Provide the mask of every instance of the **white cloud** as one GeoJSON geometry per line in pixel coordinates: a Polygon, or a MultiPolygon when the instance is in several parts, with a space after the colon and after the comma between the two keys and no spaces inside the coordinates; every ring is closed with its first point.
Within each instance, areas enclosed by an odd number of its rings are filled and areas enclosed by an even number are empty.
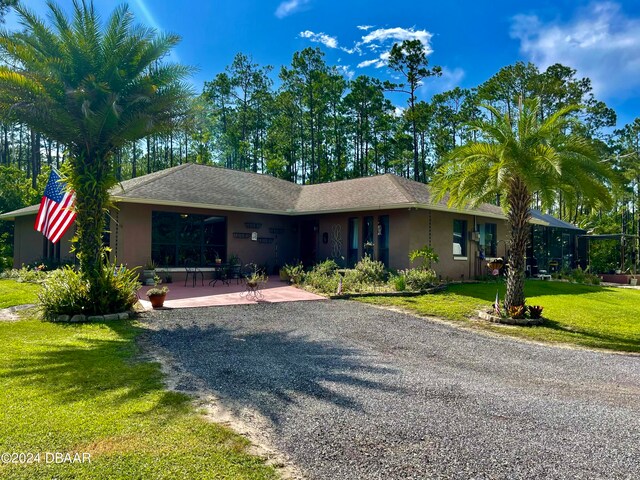
{"type": "Polygon", "coordinates": [[[596,95],[608,97],[623,97],[640,93],[640,18],[627,17],[622,11],[619,4],[611,2],[598,2],[592,4],[587,8],[578,10],[572,19],[566,22],[557,21],[544,23],[540,18],[534,15],[519,15],[513,18],[511,30],[511,37],[520,40],[520,52],[543,69],[555,63],[561,63],[576,69],[579,76],[590,77],[596,95]]]}
{"type": "Polygon", "coordinates": [[[413,28],[406,29],[401,27],[393,27],[395,28],[378,29],[374,30],[362,37],[361,45],[362,44],[380,43],[390,41],[397,42],[401,42],[405,40],[420,40],[424,47],[427,54],[433,53],[430,45],[431,33],[425,30],[416,30],[413,28]]]}
{"type": "Polygon", "coordinates": [[[349,80],[353,79],[355,72],[351,69],[349,65],[339,65],[335,67],[340,74],[341,74],[349,80]]]}
{"type": "Polygon", "coordinates": [[[299,11],[303,7],[308,4],[309,0],[285,0],[279,4],[275,12],[275,16],[281,19],[299,11]]]}
{"type": "Polygon", "coordinates": [[[372,60],[367,60],[359,63],[357,66],[357,68],[365,68],[373,65],[379,62],[379,59],[370,59],[372,60]]]}
{"type": "Polygon", "coordinates": [[[359,68],[364,68],[370,66],[375,66],[376,68],[380,68],[384,67],[388,64],[388,60],[391,53],[387,51],[379,55],[379,57],[375,59],[368,60],[361,62],[356,66],[359,68]]]}
{"type": "Polygon", "coordinates": [[[356,27],[360,30],[364,30],[365,31],[369,30],[374,27],[371,25],[359,25],[356,27]]]}
{"type": "Polygon", "coordinates": [[[377,29],[372,31],[361,37],[361,41],[356,43],[353,50],[358,52],[361,55],[365,55],[364,51],[368,50],[369,52],[377,54],[379,51],[384,50],[377,58],[365,60],[359,63],[356,67],[363,68],[373,66],[377,68],[381,68],[387,65],[392,45],[405,40],[419,40],[422,44],[426,55],[432,54],[433,50],[430,45],[430,40],[433,35],[429,32],[425,30],[417,30],[413,28],[392,27],[394,28],[377,29]]]}
{"type": "Polygon", "coordinates": [[[315,43],[320,43],[326,46],[326,47],[334,49],[338,47],[338,43],[337,38],[328,35],[322,32],[317,33],[307,30],[299,33],[300,38],[306,38],[315,43]]]}

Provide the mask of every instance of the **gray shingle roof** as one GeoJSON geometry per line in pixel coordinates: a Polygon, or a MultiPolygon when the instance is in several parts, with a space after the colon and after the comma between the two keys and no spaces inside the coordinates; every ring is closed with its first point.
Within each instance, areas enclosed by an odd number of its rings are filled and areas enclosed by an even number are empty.
{"type": "MultiPolygon", "coordinates": [[[[306,214],[336,211],[352,211],[391,208],[415,207],[449,210],[444,200],[432,205],[428,186],[412,180],[389,174],[304,186],[276,178],[271,176],[196,164],[185,164],[126,181],[112,189],[111,193],[116,201],[193,206],[218,207],[222,209],[290,214],[306,214]]],[[[485,204],[465,212],[504,217],[500,207],[485,204]]],[[[22,214],[36,213],[37,206],[3,214],[0,218],[11,219],[22,214]]]]}
{"type": "Polygon", "coordinates": [[[179,166],[134,179],[128,180],[112,190],[112,195],[123,201],[130,199],[142,199],[163,202],[178,202],[186,204],[194,204],[225,207],[237,209],[285,212],[292,210],[302,186],[267,175],[256,174],[217,167],[194,164],[184,164],[179,166]]]}

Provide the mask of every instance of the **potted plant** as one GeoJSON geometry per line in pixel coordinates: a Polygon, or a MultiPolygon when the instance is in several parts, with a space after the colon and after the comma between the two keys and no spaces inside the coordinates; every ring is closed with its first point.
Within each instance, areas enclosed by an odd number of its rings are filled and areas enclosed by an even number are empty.
{"type": "Polygon", "coordinates": [[[156,279],[156,272],[157,264],[152,260],[150,260],[144,265],[142,273],[143,279],[143,283],[148,286],[152,286],[156,284],[155,277],[156,279]]]}
{"type": "Polygon", "coordinates": [[[167,287],[155,287],[148,290],[146,294],[154,309],[163,307],[164,302],[167,294],[169,290],[167,287]]]}
{"type": "Polygon", "coordinates": [[[214,252],[215,263],[218,265],[220,265],[222,262],[222,260],[217,251],[214,252]]]}
{"type": "Polygon", "coordinates": [[[637,286],[637,279],[635,275],[632,275],[629,280],[629,284],[632,286],[637,286]]]}
{"type": "Polygon", "coordinates": [[[530,318],[535,319],[540,319],[542,315],[543,307],[539,305],[530,305],[532,306],[528,306],[528,307],[530,318]]]}

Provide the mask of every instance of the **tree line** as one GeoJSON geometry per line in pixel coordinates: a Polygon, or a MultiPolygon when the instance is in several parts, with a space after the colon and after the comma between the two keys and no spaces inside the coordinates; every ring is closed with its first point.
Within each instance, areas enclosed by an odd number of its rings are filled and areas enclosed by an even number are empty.
{"type": "MultiPolygon", "coordinates": [[[[458,87],[425,99],[423,85],[442,72],[438,66],[430,66],[421,43],[416,40],[396,44],[391,50],[387,70],[396,83],[365,75],[348,80],[339,67],[328,65],[320,48],[308,48],[294,53],[291,62],[276,71],[272,66],[256,64],[249,55],[238,53],[229,66],[205,84],[202,92],[191,97],[184,113],[165,130],[125,144],[114,150],[113,166],[115,178],[120,181],[188,162],[217,165],[229,168],[268,174],[302,184],[319,183],[386,173],[391,173],[428,183],[446,155],[456,147],[479,138],[469,124],[492,113],[480,106],[487,105],[514,117],[525,99],[540,98],[539,118],[543,120],[567,105],[580,105],[569,128],[592,141],[604,161],[609,161],[619,174],[619,182],[611,186],[615,199],[614,210],[604,212],[596,209],[577,192],[559,192],[557,200],[549,212],[562,219],[600,232],[637,233],[640,229],[640,161],[640,119],[615,131],[616,112],[594,96],[590,79],[579,77],[576,70],[557,63],[542,71],[535,64],[520,62],[505,67],[479,86],[468,89],[458,87]]],[[[59,167],[66,159],[65,146],[26,126],[15,122],[8,116],[0,122],[0,165],[20,170],[34,189],[39,175],[50,166],[59,167]]],[[[534,191],[532,207],[540,207],[543,203],[534,191]]]]}

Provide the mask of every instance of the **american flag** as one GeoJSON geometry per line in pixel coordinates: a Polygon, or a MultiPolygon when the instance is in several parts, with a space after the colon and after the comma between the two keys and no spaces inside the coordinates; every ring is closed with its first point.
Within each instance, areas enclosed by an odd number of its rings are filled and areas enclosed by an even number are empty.
{"type": "Polygon", "coordinates": [[[75,219],[76,214],[72,209],[75,198],[75,192],[66,190],[66,185],[62,180],[60,175],[54,170],[52,170],[49,177],[35,222],[35,230],[43,233],[52,243],[56,243],[68,229],[75,219]]]}

